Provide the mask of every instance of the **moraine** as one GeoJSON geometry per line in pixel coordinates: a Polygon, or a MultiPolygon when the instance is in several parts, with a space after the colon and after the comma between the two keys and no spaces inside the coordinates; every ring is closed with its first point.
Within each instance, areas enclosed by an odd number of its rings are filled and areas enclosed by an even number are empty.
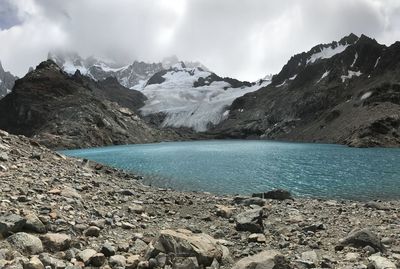
{"type": "Polygon", "coordinates": [[[289,190],[298,196],[357,200],[390,199],[400,198],[400,167],[398,163],[400,159],[400,149],[377,148],[357,149],[338,145],[322,144],[290,143],[263,141],[224,140],[220,141],[173,142],[164,143],[120,146],[63,151],[64,154],[75,157],[86,158],[118,168],[136,172],[145,176],[146,183],[162,187],[169,187],[179,190],[185,190],[204,191],[221,194],[249,194],[277,188],[281,188],[289,190]]]}

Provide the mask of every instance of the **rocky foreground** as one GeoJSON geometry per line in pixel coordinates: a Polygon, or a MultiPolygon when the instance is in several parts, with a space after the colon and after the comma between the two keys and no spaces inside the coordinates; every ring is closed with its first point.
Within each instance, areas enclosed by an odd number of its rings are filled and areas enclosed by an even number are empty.
{"type": "Polygon", "coordinates": [[[400,201],[366,203],[346,201],[330,201],[306,199],[292,199],[288,193],[276,191],[252,197],[217,196],[207,193],[185,193],[145,186],[140,183],[139,177],[83,160],[68,158],[50,150],[27,138],[14,136],[0,130],[0,235],[0,268],[21,268],[26,269],[59,268],[230,268],[240,269],[271,268],[277,269],[298,268],[395,268],[400,265],[400,201]]]}

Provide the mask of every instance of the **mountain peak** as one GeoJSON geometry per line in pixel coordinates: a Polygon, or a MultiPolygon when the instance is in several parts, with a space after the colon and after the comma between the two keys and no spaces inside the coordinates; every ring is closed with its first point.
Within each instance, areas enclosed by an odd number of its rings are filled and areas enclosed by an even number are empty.
{"type": "Polygon", "coordinates": [[[36,70],[47,69],[52,69],[57,71],[61,71],[61,69],[53,60],[49,59],[48,60],[41,62],[36,68],[36,70]]]}
{"type": "Polygon", "coordinates": [[[356,43],[359,38],[358,36],[353,33],[350,34],[342,38],[338,43],[342,45],[347,45],[356,43]]]}

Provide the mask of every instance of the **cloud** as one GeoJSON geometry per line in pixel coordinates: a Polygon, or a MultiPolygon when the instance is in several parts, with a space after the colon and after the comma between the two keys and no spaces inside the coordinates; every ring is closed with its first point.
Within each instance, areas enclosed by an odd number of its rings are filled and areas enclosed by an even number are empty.
{"type": "Polygon", "coordinates": [[[98,56],[128,63],[134,60],[159,61],[164,57],[175,54],[181,59],[199,61],[221,75],[253,80],[278,71],[292,55],[309,49],[320,42],[325,43],[338,39],[352,32],[359,34],[364,33],[386,44],[392,44],[400,34],[400,4],[398,0],[286,0],[276,1],[254,0],[111,0],[0,0],[0,57],[5,67],[21,77],[30,66],[35,66],[46,57],[48,51],[52,49],[64,49],[76,51],[84,56],[98,56]]]}

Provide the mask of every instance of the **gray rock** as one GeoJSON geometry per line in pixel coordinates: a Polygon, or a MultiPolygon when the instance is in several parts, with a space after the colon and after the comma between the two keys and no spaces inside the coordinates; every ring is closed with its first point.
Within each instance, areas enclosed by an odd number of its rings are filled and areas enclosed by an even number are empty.
{"type": "Polygon", "coordinates": [[[67,250],[70,246],[71,242],[71,238],[69,235],[56,233],[48,233],[39,237],[41,239],[46,250],[51,251],[60,251],[67,250]]]}
{"type": "Polygon", "coordinates": [[[115,255],[116,251],[115,247],[113,246],[108,242],[106,242],[106,244],[105,242],[101,248],[101,253],[102,253],[107,257],[109,257],[115,255]]]}
{"type": "Polygon", "coordinates": [[[174,259],[172,268],[175,269],[198,269],[200,268],[197,260],[196,257],[188,257],[186,258],[176,258],[174,259]]]}
{"type": "Polygon", "coordinates": [[[26,222],[23,227],[23,228],[25,231],[29,231],[37,233],[46,233],[47,230],[45,226],[35,214],[32,213],[25,216],[26,222]]]}
{"type": "Polygon", "coordinates": [[[242,197],[238,196],[233,198],[233,203],[236,204],[242,204],[246,206],[255,205],[264,206],[266,202],[266,200],[258,197],[250,197],[252,198],[246,197],[242,197]]]}
{"type": "Polygon", "coordinates": [[[19,232],[7,238],[7,240],[11,245],[12,247],[21,252],[29,255],[36,254],[43,252],[43,246],[41,240],[35,236],[23,232],[19,232]]]}
{"type": "Polygon", "coordinates": [[[126,258],[124,256],[120,255],[114,255],[109,258],[109,265],[111,265],[113,267],[125,267],[126,265],[126,258]]]}
{"type": "Polygon", "coordinates": [[[0,216],[0,234],[2,237],[6,237],[11,233],[21,232],[26,222],[26,220],[20,216],[15,214],[8,214],[0,216]]]}
{"type": "Polygon", "coordinates": [[[47,265],[48,266],[53,269],[65,269],[67,266],[65,262],[59,259],[53,257],[49,254],[47,253],[43,253],[39,255],[39,258],[40,260],[47,269],[47,265]]]}
{"type": "Polygon", "coordinates": [[[262,208],[257,208],[255,209],[249,210],[237,215],[235,221],[236,219],[236,229],[239,231],[248,231],[254,233],[262,233],[264,229],[263,228],[263,223],[262,219],[263,215],[263,211],[262,208]]]}
{"type": "Polygon", "coordinates": [[[0,152],[0,161],[1,161],[5,162],[9,160],[9,156],[8,155],[6,152],[0,152]]]}
{"type": "Polygon", "coordinates": [[[101,234],[100,233],[101,229],[95,226],[90,226],[84,233],[86,236],[97,237],[101,234]]]}
{"type": "Polygon", "coordinates": [[[388,259],[377,255],[373,255],[368,258],[371,262],[371,265],[373,265],[375,269],[395,269],[397,268],[395,264],[388,259]]]}
{"type": "Polygon", "coordinates": [[[26,269],[43,269],[45,268],[43,264],[38,257],[34,256],[28,261],[29,262],[24,263],[23,268],[26,269]]]}
{"type": "Polygon", "coordinates": [[[384,252],[385,248],[381,242],[381,239],[375,234],[369,230],[367,229],[363,229],[359,230],[356,230],[352,232],[345,238],[341,240],[340,245],[344,246],[349,245],[356,247],[360,247],[362,248],[366,246],[370,246],[377,250],[378,251],[384,252]]]}
{"type": "Polygon", "coordinates": [[[93,249],[85,249],[77,254],[77,259],[81,261],[86,265],[88,265],[90,260],[93,256],[97,254],[97,253],[98,252],[93,249]]]}
{"type": "Polygon", "coordinates": [[[101,266],[105,263],[106,259],[105,255],[102,253],[97,253],[91,257],[88,263],[88,264],[96,267],[100,267],[101,266]]]}
{"type": "Polygon", "coordinates": [[[279,252],[272,250],[267,250],[269,251],[264,251],[252,256],[246,257],[240,260],[234,265],[232,269],[250,269],[254,268],[267,269],[290,269],[289,263],[286,260],[279,252]]]}

